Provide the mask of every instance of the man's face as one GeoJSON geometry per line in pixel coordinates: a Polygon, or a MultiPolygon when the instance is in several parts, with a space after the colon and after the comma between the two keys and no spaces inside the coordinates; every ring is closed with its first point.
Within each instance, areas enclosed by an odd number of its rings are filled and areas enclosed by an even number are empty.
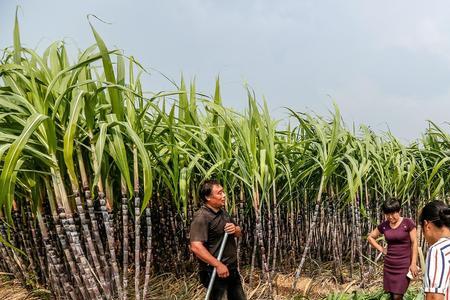
{"type": "Polygon", "coordinates": [[[211,193],[207,198],[207,204],[208,204],[213,207],[218,209],[223,207],[225,204],[226,196],[223,187],[220,185],[213,185],[213,187],[211,193]]]}

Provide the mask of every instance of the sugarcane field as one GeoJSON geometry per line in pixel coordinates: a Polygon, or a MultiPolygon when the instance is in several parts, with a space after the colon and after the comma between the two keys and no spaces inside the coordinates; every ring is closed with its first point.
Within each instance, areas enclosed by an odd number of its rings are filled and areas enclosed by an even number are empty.
{"type": "Polygon", "coordinates": [[[450,74],[450,24],[445,14],[447,4],[417,5],[405,1],[365,4],[353,0],[343,5],[307,1],[279,3],[260,1],[216,3],[209,1],[136,1],[135,8],[118,1],[60,3],[44,0],[41,4],[17,1],[0,5],[0,299],[121,299],[155,299],[390,300],[450,300],[450,90],[447,85],[450,74]]]}

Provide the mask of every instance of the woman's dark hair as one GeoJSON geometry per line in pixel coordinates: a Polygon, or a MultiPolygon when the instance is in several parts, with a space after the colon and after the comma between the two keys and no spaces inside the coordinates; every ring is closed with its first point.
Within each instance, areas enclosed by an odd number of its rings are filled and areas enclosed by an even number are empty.
{"type": "Polygon", "coordinates": [[[199,195],[200,199],[204,202],[208,201],[207,200],[206,198],[211,195],[212,190],[214,185],[220,185],[220,183],[218,180],[214,179],[208,179],[210,180],[205,180],[201,185],[199,191],[199,195]]]}
{"type": "Polygon", "coordinates": [[[442,201],[432,201],[425,205],[420,214],[419,219],[421,225],[423,226],[425,220],[434,223],[438,228],[442,228],[444,226],[450,228],[450,207],[442,201]]]}
{"type": "Polygon", "coordinates": [[[401,207],[400,201],[396,199],[389,199],[383,203],[382,208],[383,212],[386,214],[398,212],[400,211],[401,207]]]}

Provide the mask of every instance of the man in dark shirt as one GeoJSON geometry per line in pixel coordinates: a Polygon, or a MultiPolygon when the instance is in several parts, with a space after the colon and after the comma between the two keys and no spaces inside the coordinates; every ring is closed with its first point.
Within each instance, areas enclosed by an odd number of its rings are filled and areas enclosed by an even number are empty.
{"type": "Polygon", "coordinates": [[[240,228],[227,213],[223,208],[225,204],[226,196],[222,187],[218,181],[214,180],[207,180],[201,186],[199,192],[200,198],[204,204],[195,214],[190,229],[190,242],[191,250],[199,260],[199,274],[201,283],[207,288],[214,268],[216,268],[218,278],[215,281],[212,290],[211,299],[221,299],[236,300],[247,299],[242,287],[240,275],[237,269],[237,248],[235,239],[232,237],[240,237],[242,233],[240,228]],[[222,261],[216,260],[225,231],[231,236],[227,240],[223,253],[222,261]]]}

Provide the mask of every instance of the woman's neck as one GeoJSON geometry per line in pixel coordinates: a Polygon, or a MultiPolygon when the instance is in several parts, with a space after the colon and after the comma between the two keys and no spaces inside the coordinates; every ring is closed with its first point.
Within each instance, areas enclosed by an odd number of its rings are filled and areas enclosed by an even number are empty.
{"type": "Polygon", "coordinates": [[[440,238],[450,238],[450,228],[444,226],[444,227],[441,228],[440,234],[440,238]]]}
{"type": "Polygon", "coordinates": [[[450,229],[446,227],[444,227],[439,229],[438,229],[432,237],[433,240],[432,245],[439,241],[441,239],[446,238],[450,238],[450,229]]]}
{"type": "Polygon", "coordinates": [[[390,223],[390,226],[393,227],[398,227],[399,224],[403,221],[403,217],[401,217],[394,223],[390,223]]]}

